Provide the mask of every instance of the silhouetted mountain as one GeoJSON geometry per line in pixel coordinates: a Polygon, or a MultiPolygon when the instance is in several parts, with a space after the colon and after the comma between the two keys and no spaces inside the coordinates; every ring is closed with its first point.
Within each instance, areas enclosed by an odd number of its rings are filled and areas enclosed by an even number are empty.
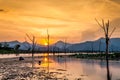
{"type": "Polygon", "coordinates": [[[73,44],[62,42],[64,41],[59,41],[54,44],[52,46],[60,48],[60,49],[64,49],[66,45],[66,49],[67,48],[73,44]]]}
{"type": "MultiPolygon", "coordinates": [[[[73,44],[72,46],[68,47],[69,50],[74,51],[92,51],[90,52],[95,51],[105,51],[106,44],[105,43],[105,39],[104,38],[100,38],[100,39],[93,41],[88,41],[81,43],[73,44]]],[[[111,39],[110,40],[109,51],[120,51],[120,38],[113,38],[111,39]]]]}
{"type": "MultiPolygon", "coordinates": [[[[66,50],[69,51],[91,51],[89,52],[96,51],[105,51],[106,44],[105,43],[105,39],[104,38],[100,38],[100,39],[93,41],[88,41],[81,43],[72,44],[63,42],[64,41],[59,41],[54,44],[50,45],[49,48],[50,51],[63,51],[64,53],[65,47],[66,44],[66,50]]],[[[18,49],[23,50],[31,50],[32,48],[32,44],[31,44],[28,42],[20,42],[16,40],[14,41],[7,42],[1,42],[3,46],[5,44],[3,43],[7,43],[8,44],[10,48],[14,48],[15,46],[15,45],[19,44],[20,46],[20,48],[18,49]]],[[[110,40],[109,51],[120,51],[120,38],[111,38],[110,40]]],[[[36,51],[43,51],[47,50],[47,46],[44,46],[37,44],[35,48],[36,51]]]]}
{"type": "Polygon", "coordinates": [[[5,42],[1,42],[2,45],[6,44],[4,43],[8,44],[8,47],[15,48],[13,47],[17,44],[20,44],[20,42],[16,40],[15,41],[5,42]]]}

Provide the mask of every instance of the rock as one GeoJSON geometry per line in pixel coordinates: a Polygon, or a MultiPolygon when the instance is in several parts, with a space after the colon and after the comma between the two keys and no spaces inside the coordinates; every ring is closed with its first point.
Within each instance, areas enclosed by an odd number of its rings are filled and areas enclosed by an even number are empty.
{"type": "Polygon", "coordinates": [[[40,64],[38,65],[41,65],[41,61],[37,62],[40,64]]]}
{"type": "Polygon", "coordinates": [[[21,61],[25,59],[23,57],[19,57],[19,61],[21,61]]]}

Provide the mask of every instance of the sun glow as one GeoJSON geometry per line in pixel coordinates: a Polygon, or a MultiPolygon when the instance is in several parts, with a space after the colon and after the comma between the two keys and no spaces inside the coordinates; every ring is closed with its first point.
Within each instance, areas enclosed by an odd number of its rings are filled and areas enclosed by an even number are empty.
{"type": "Polygon", "coordinates": [[[49,43],[45,42],[44,45],[47,46],[48,44],[49,43]]]}
{"type": "MultiPolygon", "coordinates": [[[[41,45],[47,46],[48,45],[48,41],[45,39],[38,39],[38,41],[37,42],[41,45]]],[[[56,42],[56,40],[50,39],[49,41],[49,45],[50,45],[56,42]]]]}

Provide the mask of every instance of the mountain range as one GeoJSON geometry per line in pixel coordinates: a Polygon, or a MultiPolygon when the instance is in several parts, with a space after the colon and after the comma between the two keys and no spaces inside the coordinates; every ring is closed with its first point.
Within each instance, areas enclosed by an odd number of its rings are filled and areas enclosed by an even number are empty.
{"type": "MultiPolygon", "coordinates": [[[[104,38],[100,38],[100,39],[93,41],[88,41],[80,43],[76,43],[74,44],[68,43],[61,41],[59,41],[49,46],[49,50],[52,51],[64,51],[62,52],[66,51],[70,51],[73,52],[71,51],[75,52],[88,51],[88,52],[95,51],[105,51],[105,47],[106,47],[105,43],[105,39],[104,38]]],[[[14,48],[15,46],[15,45],[19,44],[20,46],[20,48],[18,49],[23,50],[27,50],[31,49],[32,45],[32,44],[25,41],[26,42],[20,42],[16,40],[15,41],[5,42],[1,42],[0,42],[3,46],[5,44],[3,43],[7,43],[8,44],[10,48],[14,48]]],[[[111,38],[109,44],[110,44],[109,47],[109,51],[114,51],[112,52],[120,51],[120,38],[111,38]]],[[[46,51],[47,49],[47,47],[39,44],[37,44],[35,48],[36,51],[46,51]]]]}

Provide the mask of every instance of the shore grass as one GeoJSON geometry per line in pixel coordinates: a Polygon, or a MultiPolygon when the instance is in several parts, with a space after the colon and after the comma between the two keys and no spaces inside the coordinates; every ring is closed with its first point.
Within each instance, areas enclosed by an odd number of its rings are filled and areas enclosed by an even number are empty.
{"type": "Polygon", "coordinates": [[[15,53],[15,51],[14,50],[10,50],[0,49],[0,54],[4,54],[15,53]]]}
{"type": "MultiPolygon", "coordinates": [[[[96,54],[92,53],[94,54],[90,53],[86,54],[78,53],[80,54],[75,54],[68,56],[71,57],[79,58],[86,59],[104,59],[102,60],[106,59],[106,54],[104,53],[94,53],[96,54]]],[[[110,60],[120,60],[120,53],[112,53],[108,54],[109,61],[110,60]]]]}

